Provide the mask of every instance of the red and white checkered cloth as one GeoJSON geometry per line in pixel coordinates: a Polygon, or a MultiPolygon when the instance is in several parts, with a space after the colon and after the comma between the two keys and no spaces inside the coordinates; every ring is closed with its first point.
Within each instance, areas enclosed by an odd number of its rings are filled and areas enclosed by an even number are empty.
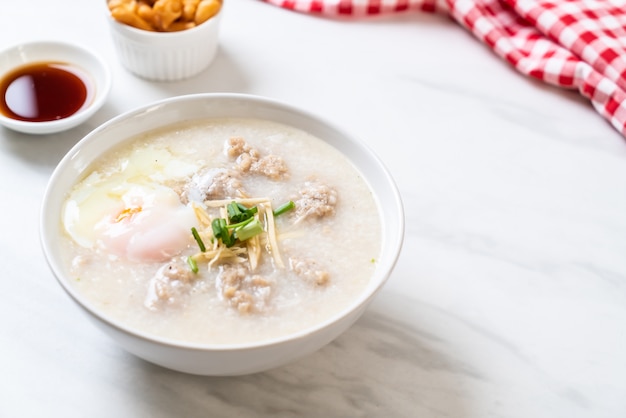
{"type": "Polygon", "coordinates": [[[487,45],[498,55],[524,74],[563,88],[576,89],[585,97],[589,99],[596,110],[610,122],[622,135],[626,137],[626,0],[556,0],[550,1],[528,0],[264,0],[270,3],[292,10],[329,16],[363,16],[411,10],[446,13],[487,45]]]}

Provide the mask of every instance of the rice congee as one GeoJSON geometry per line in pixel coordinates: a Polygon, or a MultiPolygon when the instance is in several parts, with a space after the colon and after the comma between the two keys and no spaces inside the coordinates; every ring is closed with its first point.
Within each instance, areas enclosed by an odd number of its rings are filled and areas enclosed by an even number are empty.
{"type": "Polygon", "coordinates": [[[320,139],[298,129],[266,120],[231,118],[211,118],[180,123],[137,136],[102,157],[71,190],[64,205],[62,222],[66,235],[61,243],[64,262],[75,287],[100,313],[141,332],[166,339],[203,344],[239,344],[279,338],[319,324],[347,307],[365,288],[373,274],[381,249],[381,221],[375,196],[359,171],[337,150],[320,139]]]}

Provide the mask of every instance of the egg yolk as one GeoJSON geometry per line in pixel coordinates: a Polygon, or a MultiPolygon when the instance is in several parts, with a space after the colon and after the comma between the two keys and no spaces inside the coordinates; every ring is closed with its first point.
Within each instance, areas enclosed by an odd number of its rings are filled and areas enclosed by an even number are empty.
{"type": "Polygon", "coordinates": [[[109,187],[105,184],[93,189],[91,193],[68,200],[65,213],[65,225],[68,232],[80,244],[87,247],[96,247],[107,253],[116,255],[137,262],[155,262],[164,261],[181,252],[193,242],[190,228],[198,226],[193,209],[181,203],[179,197],[172,189],[156,184],[126,184],[109,187]]]}
{"type": "Polygon", "coordinates": [[[110,254],[140,262],[164,261],[181,252],[188,246],[194,243],[190,228],[199,226],[192,207],[181,203],[177,193],[162,183],[187,178],[196,171],[195,165],[179,159],[166,148],[158,145],[134,149],[129,156],[118,161],[113,168],[107,168],[104,172],[93,171],[74,188],[65,204],[63,222],[65,229],[75,242],[81,246],[98,250],[105,254],[110,254]]]}

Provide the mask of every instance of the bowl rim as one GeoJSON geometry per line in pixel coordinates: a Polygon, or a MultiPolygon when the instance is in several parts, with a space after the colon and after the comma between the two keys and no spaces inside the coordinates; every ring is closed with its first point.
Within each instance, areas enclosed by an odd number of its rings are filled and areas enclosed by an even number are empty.
{"type": "MultiPolygon", "coordinates": [[[[26,55],[26,58],[20,60],[3,71],[0,76],[4,76],[12,71],[33,63],[58,61],[77,67],[86,74],[94,85],[94,92],[92,100],[75,113],[65,118],[49,121],[36,122],[13,119],[0,113],[0,124],[8,128],[25,133],[36,134],[49,134],[68,130],[84,122],[102,107],[109,95],[112,85],[112,72],[109,65],[100,54],[79,43],[56,40],[34,40],[12,45],[0,51],[0,57],[7,56],[22,51],[36,50],[41,51],[55,51],[51,54],[43,53],[49,58],[32,59],[26,55]],[[83,65],[82,62],[89,62],[89,65],[83,65]],[[76,59],[79,56],[83,58],[76,59]]],[[[24,57],[24,53],[20,53],[19,57],[24,57]]]]}
{"type": "MultiPolygon", "coordinates": [[[[126,335],[163,346],[188,350],[222,352],[243,351],[274,346],[290,341],[300,340],[312,334],[320,332],[368,304],[388,280],[400,255],[404,239],[404,210],[401,195],[390,172],[380,159],[365,142],[357,139],[321,117],[282,101],[258,95],[235,93],[198,93],[171,97],[140,106],[114,117],[93,130],[76,143],[65,155],[58,164],[50,177],[41,203],[39,219],[40,223],[39,233],[40,245],[47,263],[56,280],[70,297],[85,311],[92,317],[126,335]],[[393,198],[392,206],[395,216],[396,228],[390,234],[397,238],[392,242],[383,241],[391,250],[384,266],[374,272],[372,279],[377,279],[375,285],[369,285],[348,305],[330,317],[307,328],[278,337],[243,343],[228,343],[224,344],[187,342],[155,335],[130,327],[119,321],[108,316],[83,298],[78,291],[70,285],[68,278],[64,276],[60,260],[54,259],[51,249],[56,226],[45,220],[57,180],[81,154],[80,150],[85,145],[98,140],[98,135],[121,122],[139,117],[143,114],[182,102],[197,100],[224,100],[233,99],[263,105],[276,106],[282,110],[307,118],[315,123],[320,124],[333,130],[345,140],[362,149],[371,161],[375,163],[382,176],[388,192],[393,198]]],[[[135,133],[116,143],[108,150],[139,135],[135,133]]],[[[89,164],[81,164],[81,168],[77,170],[83,173],[94,159],[90,158],[89,164]]],[[[383,224],[383,234],[386,234],[386,225],[383,224]]],[[[146,132],[156,128],[151,128],[142,131],[146,132]]],[[[381,255],[385,249],[381,247],[381,255]]],[[[197,117],[189,120],[201,119],[197,117]]]]}

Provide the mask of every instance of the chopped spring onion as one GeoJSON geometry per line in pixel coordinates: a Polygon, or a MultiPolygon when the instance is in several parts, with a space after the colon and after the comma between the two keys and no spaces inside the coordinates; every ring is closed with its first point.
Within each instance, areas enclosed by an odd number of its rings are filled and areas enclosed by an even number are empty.
{"type": "Polygon", "coordinates": [[[236,229],[234,233],[239,241],[244,241],[249,239],[263,232],[263,227],[261,223],[256,219],[251,219],[251,222],[246,222],[246,224],[236,229]]]}
{"type": "Polygon", "coordinates": [[[187,257],[187,263],[191,269],[193,273],[198,273],[199,270],[196,261],[191,257],[187,257]]]}
{"type": "Polygon", "coordinates": [[[196,228],[192,226],[191,230],[192,234],[198,245],[201,251],[205,253],[206,249],[205,245],[200,236],[196,228]]]}
{"type": "Polygon", "coordinates": [[[225,219],[221,218],[217,218],[213,220],[211,224],[213,233],[216,238],[220,239],[223,233],[223,229],[226,227],[226,223],[225,219]]]}
{"type": "Polygon", "coordinates": [[[226,225],[226,229],[227,228],[234,230],[243,227],[248,224],[254,220],[254,218],[251,218],[247,219],[238,223],[233,223],[226,225]]]}
{"type": "Polygon", "coordinates": [[[228,247],[234,245],[236,240],[244,241],[253,237],[263,232],[264,231],[263,226],[259,220],[253,217],[251,217],[241,222],[233,224],[227,224],[225,218],[218,218],[213,220],[212,227],[215,238],[220,239],[228,247]]]}
{"type": "Polygon", "coordinates": [[[295,208],[295,204],[294,202],[290,200],[277,208],[273,211],[273,215],[274,217],[278,216],[295,208]]]}
{"type": "Polygon", "coordinates": [[[233,201],[227,205],[227,210],[230,223],[238,223],[250,219],[257,213],[258,209],[256,206],[249,208],[237,202],[233,201]]]}
{"type": "Polygon", "coordinates": [[[235,236],[231,235],[226,222],[225,218],[217,218],[212,221],[212,228],[215,238],[220,239],[228,247],[234,246],[235,241],[235,236]]]}

